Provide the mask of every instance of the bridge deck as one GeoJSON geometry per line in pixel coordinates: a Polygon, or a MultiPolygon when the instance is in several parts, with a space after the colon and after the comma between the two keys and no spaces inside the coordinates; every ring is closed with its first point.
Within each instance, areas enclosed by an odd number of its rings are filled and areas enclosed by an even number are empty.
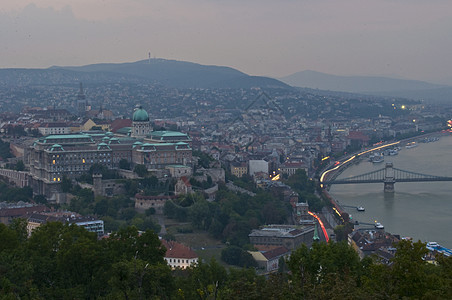
{"type": "Polygon", "coordinates": [[[392,164],[388,165],[385,168],[359,175],[351,177],[335,180],[325,181],[321,183],[326,185],[337,184],[349,184],[372,183],[386,183],[409,182],[429,182],[448,181],[452,181],[452,177],[439,176],[419,173],[404,170],[395,168],[392,167],[392,164]]]}
{"type": "MultiPolygon", "coordinates": [[[[326,185],[333,184],[350,184],[371,183],[384,183],[386,179],[373,179],[353,180],[344,179],[342,180],[325,181],[321,183],[326,185]]],[[[393,183],[404,182],[431,182],[448,181],[452,181],[452,177],[439,177],[437,178],[404,178],[394,179],[393,183]]]]}

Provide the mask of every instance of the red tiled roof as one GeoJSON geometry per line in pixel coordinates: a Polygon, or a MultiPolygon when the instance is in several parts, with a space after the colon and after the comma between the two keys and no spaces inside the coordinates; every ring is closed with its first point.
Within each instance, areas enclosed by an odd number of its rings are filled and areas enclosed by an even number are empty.
{"type": "Polygon", "coordinates": [[[286,254],[290,252],[286,247],[282,246],[266,252],[262,254],[264,255],[263,256],[269,260],[273,259],[274,258],[279,257],[286,254]]]}
{"type": "Polygon", "coordinates": [[[12,208],[8,208],[0,209],[0,217],[18,217],[24,215],[28,213],[41,212],[47,210],[47,207],[43,205],[39,205],[37,206],[28,207],[12,208]]]}
{"type": "Polygon", "coordinates": [[[111,121],[110,127],[112,132],[115,132],[120,129],[126,127],[131,127],[132,125],[132,120],[130,119],[117,119],[112,122],[111,121]]]}
{"type": "Polygon", "coordinates": [[[183,182],[187,187],[191,187],[191,184],[189,180],[186,176],[182,176],[184,177],[181,177],[181,179],[183,182]]]}
{"type": "Polygon", "coordinates": [[[167,250],[165,256],[165,258],[174,258],[189,259],[198,258],[198,255],[192,250],[188,247],[184,245],[174,241],[172,241],[160,240],[167,250]]]}

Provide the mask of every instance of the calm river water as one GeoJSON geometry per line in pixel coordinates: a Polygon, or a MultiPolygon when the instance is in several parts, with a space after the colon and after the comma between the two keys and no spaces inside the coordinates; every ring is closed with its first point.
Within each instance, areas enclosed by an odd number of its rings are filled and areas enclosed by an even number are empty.
{"type": "MultiPolygon", "coordinates": [[[[383,184],[366,184],[332,185],[329,193],[344,206],[365,206],[365,212],[358,212],[355,208],[345,207],[343,208],[353,215],[353,219],[362,222],[370,223],[379,222],[385,226],[385,230],[394,234],[399,234],[403,237],[411,237],[416,241],[420,239],[424,242],[435,241],[448,248],[452,248],[452,182],[427,182],[423,183],[395,183],[395,193],[391,195],[383,192],[383,184]]],[[[452,136],[442,136],[439,141],[428,143],[419,143],[419,147],[408,149],[403,147],[398,156],[385,156],[385,162],[393,162],[395,168],[427,174],[452,177],[452,136]]],[[[361,174],[384,168],[385,163],[373,164],[365,159],[358,164],[351,166],[342,173],[338,178],[343,178],[361,174]]]]}

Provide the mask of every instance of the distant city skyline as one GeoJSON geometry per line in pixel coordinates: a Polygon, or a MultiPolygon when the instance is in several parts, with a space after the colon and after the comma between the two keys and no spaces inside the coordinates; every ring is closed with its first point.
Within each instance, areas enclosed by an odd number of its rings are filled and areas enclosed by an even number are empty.
{"type": "Polygon", "coordinates": [[[312,70],[337,75],[358,75],[396,77],[452,85],[452,60],[449,55],[452,48],[452,1],[442,0],[346,0],[342,1],[328,0],[319,1],[305,0],[241,0],[220,1],[216,0],[103,0],[40,0],[35,2],[27,0],[3,0],[0,10],[0,68],[46,68],[54,65],[73,66],[97,63],[120,63],[147,59],[149,51],[152,57],[188,61],[202,64],[228,66],[252,75],[268,76],[278,78],[304,70],[312,70]]]}

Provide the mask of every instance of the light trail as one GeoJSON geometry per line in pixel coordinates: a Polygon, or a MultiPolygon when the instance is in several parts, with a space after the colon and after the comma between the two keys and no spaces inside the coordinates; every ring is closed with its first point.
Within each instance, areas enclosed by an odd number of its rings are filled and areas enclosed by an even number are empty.
{"type": "Polygon", "coordinates": [[[381,149],[395,145],[399,144],[401,142],[400,141],[392,143],[388,144],[387,144],[377,147],[361,152],[353,156],[341,163],[335,167],[326,171],[321,175],[320,180],[321,187],[323,188],[323,186],[322,182],[324,181],[325,177],[328,173],[336,170],[345,164],[358,157],[364,154],[381,149]]]}
{"type": "Polygon", "coordinates": [[[400,141],[396,142],[388,144],[387,144],[374,148],[361,152],[358,154],[356,155],[359,156],[360,156],[369,152],[370,152],[384,148],[391,146],[396,145],[400,143],[400,141]]]}
{"type": "MultiPolygon", "coordinates": [[[[323,173],[322,174],[320,178],[320,183],[322,183],[323,182],[326,175],[327,174],[330,172],[337,170],[339,168],[350,161],[356,158],[356,154],[345,161],[341,163],[335,167],[326,171],[323,173]]],[[[321,187],[323,187],[323,184],[321,184],[321,187]]]]}
{"type": "Polygon", "coordinates": [[[280,178],[280,174],[278,174],[272,178],[271,181],[278,181],[280,178]]]}
{"type": "Polygon", "coordinates": [[[309,214],[315,218],[316,218],[319,223],[319,224],[321,227],[327,243],[329,242],[329,237],[323,223],[319,217],[314,213],[310,211],[308,211],[308,215],[309,214]]]}

